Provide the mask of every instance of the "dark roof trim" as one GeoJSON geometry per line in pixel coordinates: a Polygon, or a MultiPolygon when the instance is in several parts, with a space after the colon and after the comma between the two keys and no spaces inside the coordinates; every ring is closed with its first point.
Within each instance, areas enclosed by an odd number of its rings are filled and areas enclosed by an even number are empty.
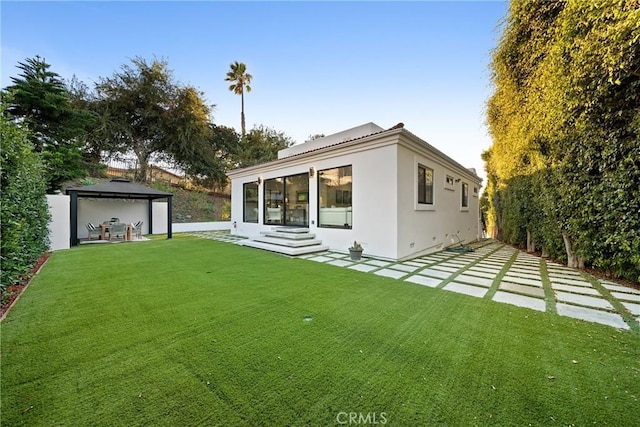
{"type": "Polygon", "coordinates": [[[119,179],[115,179],[109,182],[88,186],[66,188],[66,194],[74,193],[78,196],[83,197],[108,198],[139,199],[148,199],[171,198],[174,194],[154,189],[150,187],[130,182],[130,181],[119,179]]]}

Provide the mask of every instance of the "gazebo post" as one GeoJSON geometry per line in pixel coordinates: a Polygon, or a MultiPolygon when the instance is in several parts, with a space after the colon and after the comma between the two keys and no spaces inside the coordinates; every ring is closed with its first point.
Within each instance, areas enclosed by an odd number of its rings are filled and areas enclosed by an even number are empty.
{"type": "Polygon", "coordinates": [[[73,191],[69,193],[70,195],[70,246],[73,247],[78,245],[77,225],[78,219],[78,196],[77,192],[73,191]]]}
{"type": "Polygon", "coordinates": [[[149,230],[149,234],[153,234],[153,199],[149,197],[148,202],[148,214],[149,230]]]}
{"type": "Polygon", "coordinates": [[[172,238],[172,196],[168,196],[167,199],[168,206],[167,209],[167,227],[168,233],[167,238],[170,239],[172,238]]]}

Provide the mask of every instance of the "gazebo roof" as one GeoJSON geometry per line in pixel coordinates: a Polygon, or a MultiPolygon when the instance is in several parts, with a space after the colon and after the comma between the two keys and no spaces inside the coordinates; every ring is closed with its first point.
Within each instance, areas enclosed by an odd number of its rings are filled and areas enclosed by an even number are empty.
{"type": "Polygon", "coordinates": [[[109,182],[87,186],[66,188],[66,194],[76,193],[78,197],[112,198],[125,199],[147,199],[170,198],[174,195],[168,192],[157,190],[147,186],[135,183],[125,179],[114,179],[109,182]]]}

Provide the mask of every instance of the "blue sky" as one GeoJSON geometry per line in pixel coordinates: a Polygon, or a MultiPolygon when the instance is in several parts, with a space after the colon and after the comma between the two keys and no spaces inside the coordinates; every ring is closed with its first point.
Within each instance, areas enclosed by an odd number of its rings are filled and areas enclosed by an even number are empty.
{"type": "Polygon", "coordinates": [[[166,59],[178,82],[192,85],[203,91],[207,102],[216,105],[213,111],[213,122],[240,129],[240,97],[229,92],[225,76],[232,61],[244,62],[253,76],[252,91],[244,96],[247,127],[263,124],[284,132],[300,144],[311,134],[329,134],[372,121],[386,129],[402,121],[406,128],[467,167],[474,167],[484,178],[484,167],[480,155],[491,143],[485,124],[485,104],[491,92],[488,64],[500,34],[499,26],[508,6],[503,1],[395,2],[1,2],[1,86],[5,88],[18,73],[16,63],[37,54],[45,58],[55,72],[68,79],[75,75],[87,83],[109,76],[135,56],[166,59]]]}

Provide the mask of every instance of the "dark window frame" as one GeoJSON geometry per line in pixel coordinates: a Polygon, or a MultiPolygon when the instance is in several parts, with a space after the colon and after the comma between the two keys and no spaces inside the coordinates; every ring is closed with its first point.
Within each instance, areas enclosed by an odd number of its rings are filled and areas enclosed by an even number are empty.
{"type": "Polygon", "coordinates": [[[259,216],[256,210],[256,215],[255,220],[247,219],[247,186],[254,186],[255,188],[256,204],[255,209],[259,209],[259,196],[260,198],[259,186],[257,182],[250,182],[246,183],[243,183],[243,222],[248,223],[259,223],[259,216]]]}
{"type": "Polygon", "coordinates": [[[418,162],[417,177],[417,203],[420,205],[426,205],[430,206],[434,205],[434,169],[419,163],[418,162]],[[427,171],[430,171],[430,184],[427,183],[427,171]]]}
{"type": "Polygon", "coordinates": [[[322,169],[317,171],[316,175],[317,197],[316,195],[317,219],[317,228],[344,229],[353,229],[353,165],[351,164],[344,165],[322,169]],[[345,198],[345,193],[347,193],[347,198],[351,212],[351,224],[346,223],[343,225],[322,225],[321,220],[320,211],[322,207],[320,202],[320,198],[322,193],[321,180],[322,173],[328,171],[337,169],[340,178],[344,177],[342,170],[347,167],[351,168],[351,190],[336,190],[336,192],[341,191],[343,205],[345,198]]]}
{"type": "Polygon", "coordinates": [[[469,187],[468,183],[462,181],[461,186],[461,208],[468,208],[469,206],[469,187]]]}

